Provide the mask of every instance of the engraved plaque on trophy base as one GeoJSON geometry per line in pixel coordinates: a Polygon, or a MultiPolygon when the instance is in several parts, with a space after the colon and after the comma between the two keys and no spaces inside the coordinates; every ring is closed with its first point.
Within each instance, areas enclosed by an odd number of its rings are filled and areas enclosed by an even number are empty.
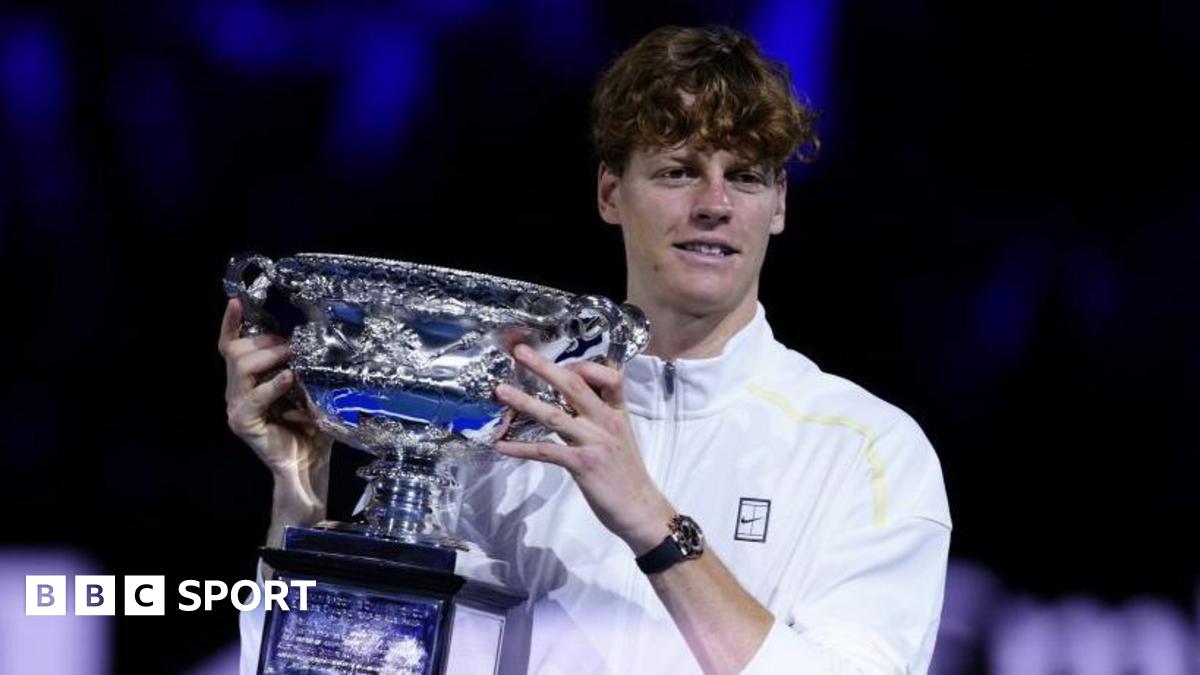
{"type": "Polygon", "coordinates": [[[441,675],[445,673],[498,673],[504,643],[518,636],[506,635],[508,612],[526,600],[525,593],[454,574],[455,551],[316,528],[287,528],[283,549],[262,549],[263,559],[275,568],[278,580],[315,579],[317,586],[307,589],[307,610],[299,610],[299,591],[293,587],[288,598],[288,611],[273,610],[267,613],[259,666],[262,675],[441,675]]]}

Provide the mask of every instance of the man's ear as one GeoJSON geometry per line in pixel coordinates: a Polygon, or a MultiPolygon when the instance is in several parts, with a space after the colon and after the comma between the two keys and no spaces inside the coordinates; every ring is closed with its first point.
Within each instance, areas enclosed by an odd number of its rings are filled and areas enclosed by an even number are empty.
{"type": "Polygon", "coordinates": [[[777,235],[784,231],[785,225],[786,197],[788,184],[786,170],[782,169],[778,172],[776,179],[776,207],[771,219],[769,230],[770,235],[777,235]]]}
{"type": "Polygon", "coordinates": [[[597,190],[597,199],[600,216],[608,224],[621,225],[621,216],[616,197],[620,181],[620,177],[612,171],[605,163],[601,162],[598,169],[597,190]]]}

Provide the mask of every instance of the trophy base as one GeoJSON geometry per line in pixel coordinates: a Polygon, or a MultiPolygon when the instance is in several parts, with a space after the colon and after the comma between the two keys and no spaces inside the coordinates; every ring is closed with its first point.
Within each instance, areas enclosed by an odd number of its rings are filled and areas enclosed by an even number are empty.
{"type": "MultiPolygon", "coordinates": [[[[296,588],[288,596],[288,611],[272,610],[267,613],[259,665],[260,675],[391,673],[397,675],[498,674],[505,645],[525,639],[508,620],[510,612],[528,598],[522,591],[454,574],[457,553],[450,549],[417,545],[326,528],[287,528],[282,549],[262,548],[262,558],[275,569],[277,580],[316,580],[315,586],[307,589],[307,609],[300,609],[296,588]]],[[[509,658],[504,670],[514,667],[509,658]]]]}
{"type": "Polygon", "coordinates": [[[465,540],[454,537],[443,531],[429,532],[411,532],[401,526],[391,528],[381,527],[379,523],[350,523],[335,521],[323,521],[314,525],[314,529],[344,533],[354,536],[363,537],[424,547],[432,547],[448,551],[479,552],[479,547],[465,540]]]}
{"type": "Polygon", "coordinates": [[[452,572],[455,568],[457,557],[456,549],[403,541],[397,538],[386,538],[370,535],[366,524],[323,521],[310,528],[290,528],[286,530],[283,550],[315,552],[387,561],[452,572]]]}

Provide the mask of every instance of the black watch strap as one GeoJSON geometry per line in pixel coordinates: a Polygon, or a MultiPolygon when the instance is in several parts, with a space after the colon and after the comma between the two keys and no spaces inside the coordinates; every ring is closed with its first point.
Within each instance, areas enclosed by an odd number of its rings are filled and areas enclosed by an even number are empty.
{"type": "Polygon", "coordinates": [[[677,515],[668,523],[671,533],[660,544],[636,558],[637,565],[645,574],[655,574],[663,572],[681,561],[699,557],[703,552],[705,547],[703,534],[696,522],[686,515],[677,515]]]}
{"type": "Polygon", "coordinates": [[[669,534],[660,544],[635,559],[640,570],[646,574],[657,574],[668,569],[684,559],[683,553],[673,537],[669,534]]]}

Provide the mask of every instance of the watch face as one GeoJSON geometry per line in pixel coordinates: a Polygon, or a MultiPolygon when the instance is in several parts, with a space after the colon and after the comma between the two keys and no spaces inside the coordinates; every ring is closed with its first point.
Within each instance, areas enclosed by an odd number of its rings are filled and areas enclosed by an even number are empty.
{"type": "Polygon", "coordinates": [[[672,529],[672,537],[678,545],[685,559],[697,558],[704,550],[704,536],[698,524],[688,516],[680,515],[675,518],[672,529]]]}

